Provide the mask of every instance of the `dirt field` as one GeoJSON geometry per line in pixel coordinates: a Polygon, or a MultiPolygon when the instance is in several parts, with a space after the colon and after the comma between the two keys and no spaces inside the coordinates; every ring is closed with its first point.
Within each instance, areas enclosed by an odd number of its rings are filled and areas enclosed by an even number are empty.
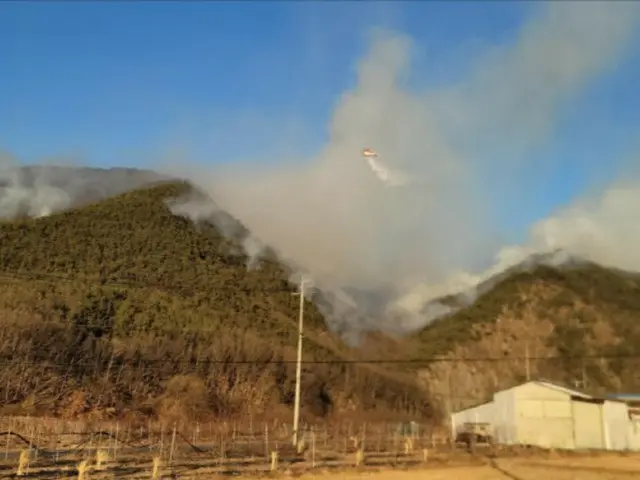
{"type": "MultiPolygon", "coordinates": [[[[436,464],[410,468],[398,468],[365,466],[359,469],[340,468],[332,469],[321,468],[311,469],[309,465],[282,468],[277,474],[266,472],[259,476],[236,474],[232,476],[241,480],[253,480],[269,478],[293,478],[327,480],[447,480],[451,479],[464,480],[614,480],[640,478],[640,454],[630,455],[613,454],[588,456],[575,454],[551,459],[548,454],[519,457],[491,459],[486,457],[451,458],[451,465],[446,465],[442,460],[436,464]]],[[[101,468],[89,467],[86,480],[110,480],[115,479],[138,480],[151,478],[152,463],[149,459],[138,456],[131,456],[116,464],[107,464],[101,468]]],[[[230,477],[223,474],[213,465],[205,462],[182,462],[172,468],[160,468],[161,479],[178,478],[182,480],[208,479],[217,480],[230,477]],[[169,476],[171,471],[176,473],[175,477],[169,476]]],[[[24,476],[28,478],[51,479],[79,479],[77,460],[60,462],[56,465],[38,465],[34,462],[24,476]]],[[[0,463],[0,478],[14,478],[17,466],[15,462],[0,463]]]]}
{"type": "MultiPolygon", "coordinates": [[[[640,478],[640,455],[631,456],[609,455],[605,456],[551,459],[538,459],[534,458],[520,459],[503,459],[496,461],[493,465],[423,468],[406,471],[390,470],[375,472],[307,473],[298,478],[306,479],[339,480],[420,480],[424,479],[435,480],[503,480],[507,479],[518,480],[616,480],[640,478]]],[[[244,477],[253,480],[259,477],[244,477]]]]}
{"type": "Polygon", "coordinates": [[[15,478],[20,467],[23,478],[46,480],[76,479],[93,480],[149,480],[156,466],[157,479],[201,480],[287,478],[330,480],[505,480],[611,480],[640,478],[640,454],[557,452],[527,447],[481,446],[471,449],[444,441],[426,429],[407,436],[400,435],[394,426],[372,424],[329,428],[326,424],[311,428],[305,435],[304,450],[297,454],[291,444],[290,429],[283,425],[261,425],[257,428],[242,429],[234,425],[202,425],[167,428],[150,425],[135,429],[125,424],[87,425],[50,419],[13,417],[4,419],[4,431],[0,429],[0,480],[15,478]],[[84,470],[87,475],[80,477],[79,470],[84,470]]]}

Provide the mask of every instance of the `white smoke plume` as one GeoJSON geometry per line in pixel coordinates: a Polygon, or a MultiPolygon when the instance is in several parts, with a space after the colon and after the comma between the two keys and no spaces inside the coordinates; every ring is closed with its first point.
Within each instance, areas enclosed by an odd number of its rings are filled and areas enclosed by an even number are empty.
{"type": "Polygon", "coordinates": [[[48,180],[49,175],[46,167],[41,167],[40,171],[45,175],[29,175],[29,172],[21,168],[11,156],[4,154],[0,154],[0,218],[12,218],[23,215],[31,217],[39,217],[46,216],[55,211],[63,209],[69,206],[71,199],[66,191],[51,184],[48,180]]]}
{"type": "Polygon", "coordinates": [[[0,219],[12,219],[23,216],[38,218],[96,201],[148,184],[164,180],[167,178],[152,172],[122,168],[114,168],[106,170],[77,167],[72,166],[71,162],[54,159],[37,165],[23,166],[11,155],[0,152],[0,219]]]}
{"type": "MultiPolygon", "coordinates": [[[[625,54],[638,25],[640,5],[630,2],[600,3],[551,2],[543,6],[539,15],[527,22],[514,43],[495,47],[475,63],[467,77],[454,86],[415,93],[404,86],[410,73],[411,43],[405,36],[378,32],[367,55],[358,64],[357,86],[342,95],[329,125],[330,139],[316,157],[291,165],[228,165],[189,176],[194,183],[211,195],[219,207],[239,219],[261,242],[272,247],[295,268],[302,270],[330,295],[328,311],[335,320],[357,330],[377,328],[393,331],[411,330],[451,311],[447,306],[429,302],[444,295],[466,291],[471,302],[476,284],[535,253],[557,248],[601,262],[628,267],[640,264],[640,254],[633,265],[623,263],[629,253],[619,249],[624,241],[640,240],[640,228],[631,223],[638,210],[640,190],[631,188],[609,190],[598,204],[575,206],[533,227],[530,244],[502,249],[493,268],[477,274],[455,272],[476,272],[496,249],[493,210],[500,195],[500,182],[485,183],[490,176],[519,182],[518,172],[531,150],[543,144],[553,129],[558,113],[592,81],[615,68],[625,54]],[[383,188],[360,155],[362,147],[373,147],[390,168],[403,172],[411,181],[398,188],[383,188]],[[365,294],[379,291],[377,305],[365,294]]],[[[196,218],[202,211],[202,204],[186,202],[176,206],[176,213],[196,218]]],[[[557,255],[547,261],[560,262],[565,258],[557,255]]]]}

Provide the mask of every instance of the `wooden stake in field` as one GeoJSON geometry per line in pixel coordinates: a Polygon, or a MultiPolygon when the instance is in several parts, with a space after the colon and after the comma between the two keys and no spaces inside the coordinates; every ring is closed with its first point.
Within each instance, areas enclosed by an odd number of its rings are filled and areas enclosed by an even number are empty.
{"type": "Polygon", "coordinates": [[[399,449],[399,434],[395,431],[393,437],[394,438],[393,443],[393,449],[394,463],[396,464],[398,463],[399,449]]]}
{"type": "Polygon", "coordinates": [[[221,468],[224,462],[225,453],[225,449],[224,438],[222,434],[220,436],[220,452],[219,463],[221,468]]]}
{"type": "Polygon", "coordinates": [[[113,459],[115,461],[116,461],[119,438],[119,422],[117,422],[116,425],[116,429],[114,439],[113,459]]]}
{"type": "Polygon", "coordinates": [[[25,450],[27,449],[21,451],[19,458],[19,461],[17,470],[16,475],[19,477],[26,475],[28,471],[29,459],[29,450],[25,450]]]}
{"type": "Polygon", "coordinates": [[[80,480],[87,480],[88,476],[87,474],[89,469],[89,461],[90,460],[86,459],[79,463],[77,467],[78,475],[77,479],[80,480]]]}
{"type": "Polygon", "coordinates": [[[169,461],[169,465],[172,466],[173,464],[173,457],[175,444],[176,434],[176,425],[174,422],[174,426],[172,435],[172,439],[170,448],[169,461]]]}
{"type": "Polygon", "coordinates": [[[162,458],[164,449],[164,424],[161,424],[160,440],[160,444],[159,453],[160,458],[162,458]]]}
{"type": "Polygon", "coordinates": [[[264,437],[265,451],[265,455],[268,462],[269,459],[269,433],[268,426],[265,422],[264,427],[264,437]]]}
{"type": "Polygon", "coordinates": [[[366,422],[365,422],[362,427],[361,440],[361,447],[363,451],[367,448],[365,446],[367,430],[367,426],[366,422]]]}
{"type": "Polygon", "coordinates": [[[108,450],[105,450],[101,448],[99,448],[96,452],[96,468],[97,470],[101,470],[105,469],[103,464],[108,462],[109,460],[108,450]]]}
{"type": "Polygon", "coordinates": [[[324,449],[326,450],[328,442],[328,430],[327,425],[325,422],[324,429],[324,449]]]}
{"type": "Polygon", "coordinates": [[[410,455],[413,451],[413,440],[411,437],[407,436],[405,438],[404,446],[404,450],[405,456],[406,456],[410,455]]]}
{"type": "MultiPolygon", "coordinates": [[[[38,446],[40,442],[39,443],[40,424],[34,424],[33,429],[34,442],[33,443],[37,446],[38,446]]],[[[34,449],[34,461],[37,460],[38,456],[38,448],[34,449]]]]}
{"type": "Polygon", "coordinates": [[[311,444],[312,464],[312,468],[316,468],[316,436],[315,425],[312,429],[312,435],[311,440],[312,446],[311,444]]]}
{"type": "Polygon", "coordinates": [[[153,463],[152,478],[153,480],[157,480],[159,478],[161,463],[161,458],[160,456],[157,456],[153,457],[153,463]]]}
{"type": "Polygon", "coordinates": [[[8,432],[7,435],[5,449],[5,460],[8,459],[8,455],[10,438],[12,434],[11,427],[12,429],[12,420],[10,417],[9,422],[8,432]]]}
{"type": "Polygon", "coordinates": [[[199,422],[196,422],[195,435],[194,442],[192,443],[196,446],[199,440],[200,428],[199,422]]]}
{"type": "Polygon", "coordinates": [[[31,434],[29,437],[29,443],[28,448],[29,452],[31,452],[33,445],[34,428],[32,425],[31,434]]]}
{"type": "Polygon", "coordinates": [[[55,447],[55,463],[57,464],[59,460],[59,449],[60,437],[63,433],[64,431],[64,427],[62,423],[58,423],[56,428],[55,447]]]}

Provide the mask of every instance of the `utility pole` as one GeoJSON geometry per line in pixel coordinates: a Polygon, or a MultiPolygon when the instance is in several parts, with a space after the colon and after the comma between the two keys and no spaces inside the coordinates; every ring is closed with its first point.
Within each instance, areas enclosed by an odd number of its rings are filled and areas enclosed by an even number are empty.
{"type": "Polygon", "coordinates": [[[526,372],[526,381],[529,382],[530,380],[530,359],[529,350],[529,346],[527,343],[526,348],[526,366],[525,364],[526,372]]]}
{"type": "Polygon", "coordinates": [[[297,447],[298,443],[299,431],[300,394],[301,386],[301,374],[302,352],[303,329],[304,313],[304,288],[306,281],[303,277],[300,282],[299,292],[298,295],[300,296],[299,311],[298,343],[296,369],[296,380],[294,406],[293,431],[293,446],[297,447]]]}

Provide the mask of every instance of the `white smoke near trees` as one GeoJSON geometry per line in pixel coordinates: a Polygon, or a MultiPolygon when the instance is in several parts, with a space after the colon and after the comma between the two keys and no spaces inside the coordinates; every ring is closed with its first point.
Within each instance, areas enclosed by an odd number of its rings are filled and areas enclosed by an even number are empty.
{"type": "Polygon", "coordinates": [[[48,215],[52,212],[65,208],[70,204],[69,192],[55,186],[49,181],[51,168],[43,167],[39,169],[45,175],[31,175],[29,170],[22,169],[12,156],[0,153],[0,218],[13,218],[19,216],[39,217],[48,215]]]}
{"type": "Polygon", "coordinates": [[[145,185],[165,180],[167,178],[152,172],[125,168],[97,169],[74,167],[71,162],[52,159],[37,165],[23,166],[11,155],[0,152],[0,220],[21,217],[41,217],[103,199],[145,185]]]}
{"type": "MultiPolygon", "coordinates": [[[[640,190],[632,187],[610,189],[601,199],[574,206],[532,227],[530,243],[501,249],[492,268],[472,275],[496,251],[494,201],[500,197],[501,181],[486,182],[489,177],[504,179],[504,195],[515,182],[525,181],[519,169],[528,158],[526,153],[543,144],[553,129],[558,114],[594,79],[613,70],[625,55],[638,25],[640,5],[631,2],[601,3],[552,2],[545,5],[540,14],[525,24],[514,43],[497,46],[475,62],[467,78],[446,88],[416,92],[405,88],[411,65],[411,40],[403,35],[378,32],[366,56],[358,64],[357,86],[342,95],[329,125],[330,139],[316,157],[288,165],[228,165],[188,177],[211,196],[219,207],[240,220],[262,244],[269,245],[297,271],[304,271],[326,292],[332,319],[349,329],[411,330],[451,311],[450,307],[432,301],[444,295],[465,292],[465,299],[472,302],[477,284],[538,252],[562,250],[544,261],[561,262],[570,254],[612,265],[640,268],[640,254],[629,253],[631,242],[640,241],[640,228],[632,223],[639,210],[640,190]],[[399,188],[384,188],[360,155],[363,147],[373,147],[389,169],[403,172],[411,180],[399,188]],[[361,293],[369,291],[385,299],[382,305],[361,293]]],[[[203,205],[186,201],[175,207],[177,213],[195,218],[203,205]]]]}

